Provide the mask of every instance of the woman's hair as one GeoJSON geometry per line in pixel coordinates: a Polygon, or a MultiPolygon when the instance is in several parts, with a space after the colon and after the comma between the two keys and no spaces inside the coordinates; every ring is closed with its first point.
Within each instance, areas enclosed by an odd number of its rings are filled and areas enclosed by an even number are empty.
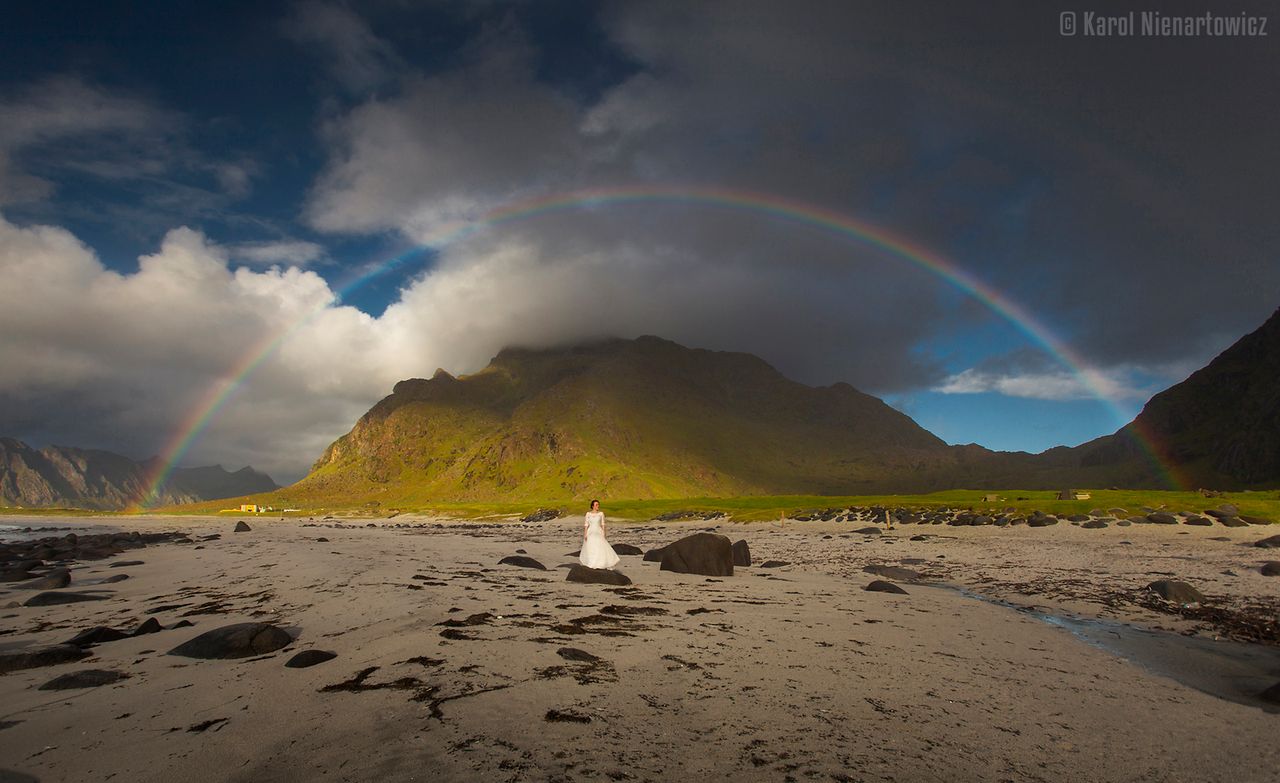
{"type": "Polygon", "coordinates": [[[589,504],[589,510],[593,509],[595,505],[599,503],[599,500],[595,499],[592,499],[589,504]]]}

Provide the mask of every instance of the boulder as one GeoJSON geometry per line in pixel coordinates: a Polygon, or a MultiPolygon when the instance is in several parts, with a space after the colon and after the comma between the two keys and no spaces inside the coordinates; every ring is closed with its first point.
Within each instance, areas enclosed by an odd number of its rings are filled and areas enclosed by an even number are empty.
{"type": "Polygon", "coordinates": [[[1269,561],[1261,565],[1259,572],[1265,576],[1280,576],[1280,561],[1269,561]]]}
{"type": "Polygon", "coordinates": [[[1280,535],[1275,535],[1258,541],[1254,543],[1254,547],[1267,548],[1280,548],[1280,535]]]}
{"type": "Polygon", "coordinates": [[[65,588],[71,583],[70,570],[64,567],[51,570],[43,575],[13,586],[19,589],[40,590],[47,590],[65,588]]]}
{"type": "Polygon", "coordinates": [[[1273,703],[1280,704],[1280,682],[1278,682],[1257,695],[1262,700],[1273,703]]]}
{"type": "Polygon", "coordinates": [[[628,544],[614,544],[612,546],[616,554],[621,556],[626,555],[626,556],[643,555],[645,551],[638,547],[628,544]]]}
{"type": "Polygon", "coordinates": [[[593,569],[580,564],[574,564],[569,570],[565,581],[593,584],[605,584],[623,586],[631,584],[631,580],[624,574],[610,569],[593,569]]]}
{"type": "Polygon", "coordinates": [[[106,626],[97,626],[85,630],[77,634],[65,643],[79,647],[85,647],[102,643],[128,638],[128,634],[106,626]]]}
{"type": "Polygon", "coordinates": [[[250,532],[252,528],[246,524],[243,520],[238,521],[234,528],[233,532],[250,532]]]}
{"type": "Polygon", "coordinates": [[[499,562],[499,564],[511,565],[526,568],[541,570],[547,570],[543,564],[531,557],[520,555],[515,555],[502,558],[499,562]]]}
{"type": "Polygon", "coordinates": [[[1084,522],[1081,526],[1082,529],[1101,529],[1109,527],[1107,523],[1104,519],[1091,519],[1090,521],[1084,522]]]}
{"type": "Polygon", "coordinates": [[[732,553],[734,566],[747,567],[751,566],[752,562],[748,543],[744,540],[740,540],[732,544],[732,553]]]}
{"type": "Polygon", "coordinates": [[[731,542],[726,536],[709,533],[696,533],[665,546],[659,569],[672,572],[712,576],[733,576],[734,563],[731,542]]]}
{"type": "Polygon", "coordinates": [[[1158,580],[1147,585],[1147,589],[1154,592],[1167,601],[1183,604],[1200,603],[1205,600],[1203,595],[1192,586],[1184,582],[1173,580],[1158,580]]]}
{"type": "Polygon", "coordinates": [[[289,668],[305,668],[329,661],[337,657],[335,652],[312,649],[308,650],[302,651],[291,657],[284,665],[289,668]]]}
{"type": "Polygon", "coordinates": [[[229,625],[208,631],[170,650],[168,654],[186,657],[206,659],[232,659],[264,654],[283,648],[293,641],[292,637],[282,629],[269,623],[248,622],[229,625]]]}
{"type": "Polygon", "coordinates": [[[72,662],[90,656],[90,652],[74,645],[63,644],[31,650],[24,650],[0,653],[0,674],[26,669],[72,662]]]}
{"type": "Polygon", "coordinates": [[[1271,520],[1267,518],[1250,515],[1239,515],[1239,518],[1248,524],[1253,525],[1266,525],[1273,524],[1271,520]]]}
{"type": "Polygon", "coordinates": [[[161,631],[163,628],[157,619],[152,617],[140,624],[130,635],[135,637],[161,631]]]}
{"type": "Polygon", "coordinates": [[[899,586],[890,582],[879,580],[874,580],[864,587],[865,591],[907,595],[907,591],[899,586]]]}
{"type": "Polygon", "coordinates": [[[773,560],[767,560],[761,564],[760,568],[775,568],[789,565],[789,561],[773,560]]]}
{"type": "Polygon", "coordinates": [[[1210,526],[1214,523],[1209,518],[1196,515],[1191,515],[1184,520],[1184,524],[1195,526],[1210,526]]]}
{"type": "Polygon", "coordinates": [[[1051,516],[1033,516],[1027,522],[1028,526],[1036,528],[1054,525],[1058,523],[1058,518],[1051,516]]]}
{"type": "Polygon", "coordinates": [[[1218,519],[1218,522],[1224,526],[1231,528],[1245,527],[1249,524],[1239,517],[1231,516],[1229,517],[1223,517],[1218,519]]]}
{"type": "Polygon", "coordinates": [[[107,596],[84,593],[41,592],[23,603],[24,606],[44,606],[92,601],[106,600],[107,596]]]}
{"type": "Polygon", "coordinates": [[[1177,524],[1177,517],[1171,514],[1160,512],[1147,514],[1146,520],[1155,524],[1163,524],[1168,525],[1177,524]]]}
{"type": "Polygon", "coordinates": [[[648,562],[661,562],[663,555],[665,552],[665,547],[648,550],[644,554],[643,561],[648,562]]]}
{"type": "Polygon", "coordinates": [[[129,678],[128,674],[121,672],[106,670],[90,669],[64,674],[39,686],[39,690],[52,690],[75,689],[97,687],[117,682],[129,678]]]}

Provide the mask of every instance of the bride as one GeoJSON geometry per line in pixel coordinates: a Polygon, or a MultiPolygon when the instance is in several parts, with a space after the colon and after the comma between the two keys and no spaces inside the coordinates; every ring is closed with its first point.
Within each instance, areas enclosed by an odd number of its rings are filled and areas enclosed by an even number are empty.
{"type": "Polygon", "coordinates": [[[611,569],[619,563],[620,559],[606,539],[603,512],[599,510],[599,500],[591,500],[590,509],[585,516],[583,534],[583,544],[580,554],[580,562],[586,567],[599,569],[611,569]]]}

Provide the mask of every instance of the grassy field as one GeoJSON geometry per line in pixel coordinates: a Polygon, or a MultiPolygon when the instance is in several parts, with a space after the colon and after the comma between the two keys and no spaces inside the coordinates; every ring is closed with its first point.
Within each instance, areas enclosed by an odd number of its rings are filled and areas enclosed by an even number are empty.
{"type": "MultiPolygon", "coordinates": [[[[608,516],[619,519],[649,520],[661,514],[681,510],[722,511],[739,520],[767,520],[821,509],[854,506],[886,506],[918,509],[947,508],[1000,511],[1010,508],[1022,513],[1036,510],[1062,515],[1119,508],[1132,515],[1145,513],[1142,509],[1201,512],[1229,502],[1237,507],[1240,513],[1280,521],[1280,490],[1228,493],[1222,498],[1206,498],[1194,492],[1127,490],[1087,490],[1092,496],[1087,500],[1059,501],[1056,491],[1020,490],[954,490],[920,495],[829,496],[814,495],[709,497],[651,500],[601,499],[608,516]],[[992,493],[999,498],[993,503],[984,499],[992,493]]],[[[287,516],[317,516],[322,515],[384,517],[397,513],[433,513],[466,519],[519,517],[541,508],[556,508],[569,515],[585,512],[587,503],[545,503],[532,500],[522,503],[433,503],[394,507],[371,505],[303,507],[287,516]]],[[[241,498],[159,509],[147,513],[184,514],[214,514],[241,502],[241,498]]],[[[230,515],[245,515],[238,511],[226,511],[230,515]]],[[[269,502],[269,495],[257,502],[269,502]]]]}

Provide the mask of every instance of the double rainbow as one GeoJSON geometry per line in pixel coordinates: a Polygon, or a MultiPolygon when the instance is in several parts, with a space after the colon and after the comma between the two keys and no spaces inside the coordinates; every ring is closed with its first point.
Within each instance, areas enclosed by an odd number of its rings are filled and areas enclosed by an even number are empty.
{"type": "MultiPolygon", "coordinates": [[[[337,301],[379,275],[399,267],[431,249],[443,247],[486,228],[526,220],[553,213],[608,206],[653,203],[674,203],[742,211],[843,236],[930,272],[998,314],[1077,377],[1085,388],[1109,409],[1119,423],[1128,417],[1107,389],[1106,380],[1075,351],[1018,304],[946,258],[917,243],[869,223],[823,207],[770,194],[697,186],[633,186],[582,189],[513,202],[443,230],[429,245],[418,246],[369,268],[336,289],[334,298],[283,329],[260,340],[197,401],[162,450],[137,509],[154,505],[160,491],[181,459],[243,381],[295,333],[337,301]]],[[[1187,485],[1173,468],[1159,457],[1159,452],[1150,436],[1138,432],[1137,442],[1170,486],[1181,489],[1187,485]]]]}

